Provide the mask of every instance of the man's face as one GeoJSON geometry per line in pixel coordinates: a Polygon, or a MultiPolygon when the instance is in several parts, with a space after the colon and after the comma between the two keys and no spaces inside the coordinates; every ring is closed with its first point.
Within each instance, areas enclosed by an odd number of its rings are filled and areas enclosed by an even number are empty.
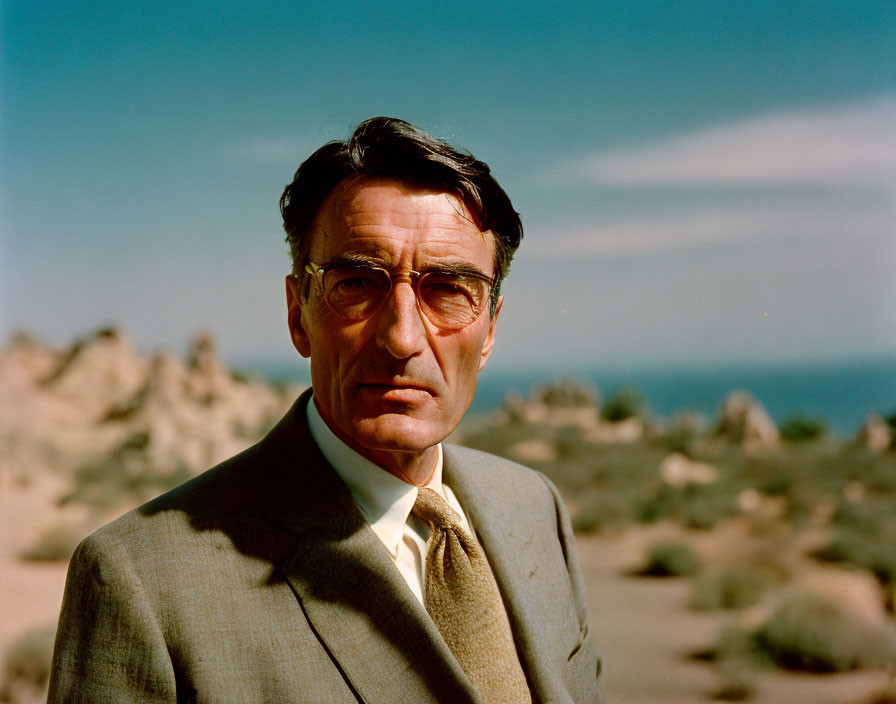
{"type": "MultiPolygon", "coordinates": [[[[323,419],[345,441],[371,460],[383,453],[419,453],[443,440],[454,430],[474,397],[477,373],[484,367],[493,347],[495,326],[502,299],[492,317],[486,308],[476,320],[460,330],[446,331],[436,326],[421,312],[408,278],[398,277],[386,302],[372,317],[358,322],[345,319],[328,308],[316,279],[310,280],[305,300],[291,277],[287,277],[288,318],[293,341],[300,354],[310,358],[314,398],[323,419]]],[[[464,265],[474,267],[490,278],[494,274],[495,236],[480,231],[460,198],[448,193],[415,188],[394,180],[357,177],[344,180],[325,200],[312,228],[309,259],[323,267],[341,258],[366,257],[393,275],[440,265],[464,265]]]]}

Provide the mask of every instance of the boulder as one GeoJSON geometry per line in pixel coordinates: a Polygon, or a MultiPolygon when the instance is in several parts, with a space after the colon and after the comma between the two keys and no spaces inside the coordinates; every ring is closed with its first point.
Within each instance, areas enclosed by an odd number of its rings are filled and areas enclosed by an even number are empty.
{"type": "Polygon", "coordinates": [[[713,431],[713,436],[724,439],[732,443],[755,448],[774,448],[779,442],[779,433],[776,425],[760,402],[744,391],[736,391],[729,394],[724,401],[713,431]]]}
{"type": "Polygon", "coordinates": [[[717,479],[718,471],[714,465],[693,460],[680,453],[674,452],[666,456],[659,465],[659,475],[665,484],[678,488],[682,488],[690,484],[704,485],[713,483],[717,479]]]}
{"type": "Polygon", "coordinates": [[[597,392],[588,384],[567,379],[534,388],[527,399],[515,392],[509,392],[505,400],[504,409],[511,422],[558,427],[576,427],[586,431],[599,423],[599,404],[597,392]]]}
{"type": "Polygon", "coordinates": [[[855,441],[856,445],[876,453],[885,451],[894,445],[894,434],[893,430],[884,418],[878,414],[873,413],[868,415],[856,434],[855,441]]]}

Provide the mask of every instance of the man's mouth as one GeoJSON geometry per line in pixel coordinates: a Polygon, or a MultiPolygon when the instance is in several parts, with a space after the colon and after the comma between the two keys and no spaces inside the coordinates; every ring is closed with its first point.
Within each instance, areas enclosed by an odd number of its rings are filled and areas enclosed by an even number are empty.
{"type": "Polygon", "coordinates": [[[427,400],[435,395],[431,387],[419,383],[388,380],[372,380],[360,383],[358,389],[362,396],[372,397],[391,402],[411,404],[427,400]]]}

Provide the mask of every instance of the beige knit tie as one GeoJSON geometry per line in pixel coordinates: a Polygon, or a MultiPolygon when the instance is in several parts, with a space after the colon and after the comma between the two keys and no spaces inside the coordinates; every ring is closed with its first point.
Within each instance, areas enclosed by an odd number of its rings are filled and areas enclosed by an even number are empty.
{"type": "Polygon", "coordinates": [[[460,517],[434,490],[420,489],[412,511],[430,525],[432,532],[427,544],[424,586],[424,605],[450,649],[473,684],[487,704],[518,704],[531,702],[530,692],[518,658],[507,614],[499,590],[486,558],[475,537],[463,528],[460,517]]]}

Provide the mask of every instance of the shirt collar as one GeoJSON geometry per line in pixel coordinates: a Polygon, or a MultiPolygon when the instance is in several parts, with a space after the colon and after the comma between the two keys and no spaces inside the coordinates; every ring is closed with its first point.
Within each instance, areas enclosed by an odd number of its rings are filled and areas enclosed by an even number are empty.
{"type": "MultiPolygon", "coordinates": [[[[340,477],[368,522],[394,558],[402,539],[404,528],[417,497],[417,487],[407,483],[365,458],[348,446],[333,433],[320,416],[312,397],[307,406],[307,417],[311,435],[324,457],[340,477]]],[[[443,463],[442,446],[438,443],[435,469],[427,485],[442,494],[442,469],[443,463]]]]}

